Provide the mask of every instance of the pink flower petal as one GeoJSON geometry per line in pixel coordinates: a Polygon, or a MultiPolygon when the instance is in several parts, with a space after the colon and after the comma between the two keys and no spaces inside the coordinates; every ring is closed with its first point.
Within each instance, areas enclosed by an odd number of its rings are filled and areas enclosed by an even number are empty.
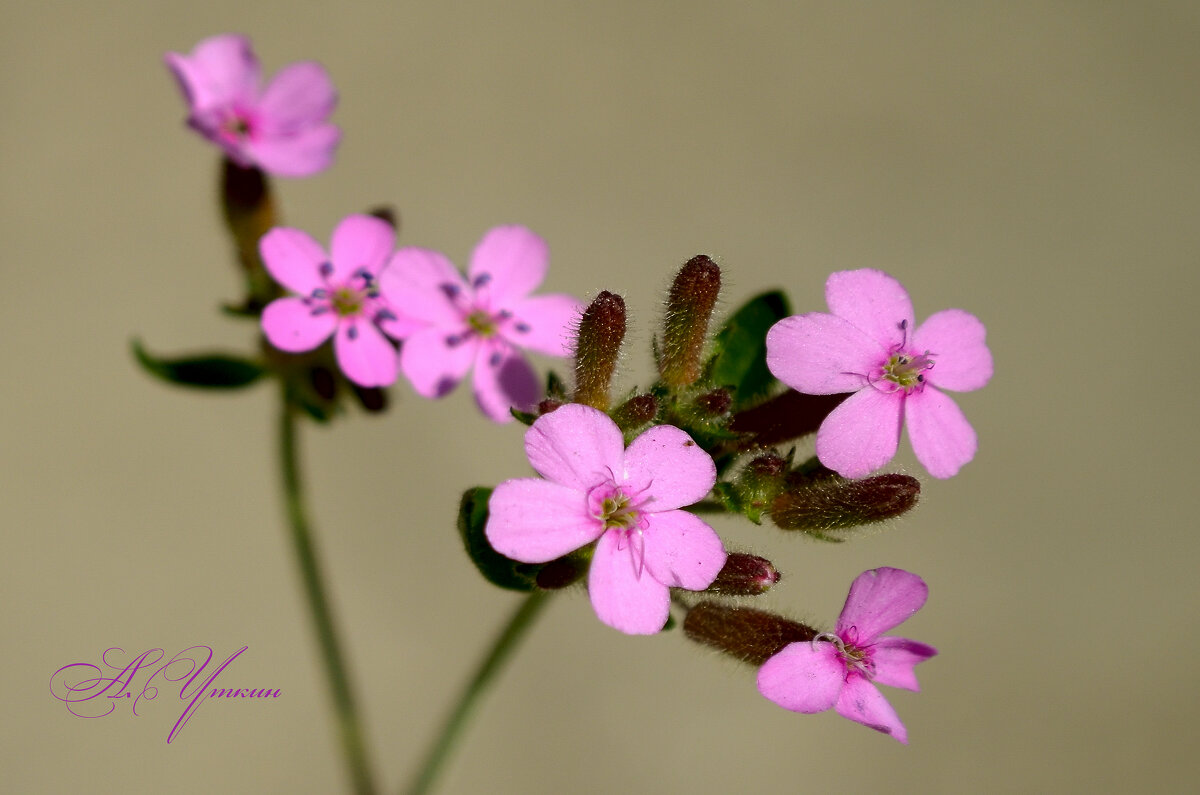
{"type": "Polygon", "coordinates": [[[258,105],[260,129],[264,134],[277,135],[292,134],[305,127],[323,122],[332,114],[337,102],[337,93],[326,70],[319,63],[308,61],[291,64],[279,71],[262,93],[258,105]]]}
{"type": "Polygon", "coordinates": [[[276,282],[295,293],[307,297],[314,289],[325,287],[325,282],[320,273],[320,266],[328,260],[324,248],[306,233],[300,230],[286,227],[277,227],[268,231],[259,241],[259,251],[266,269],[276,282]]]}
{"type": "Polygon", "coordinates": [[[673,426],[661,425],[649,429],[636,438],[625,453],[623,482],[636,490],[641,500],[649,499],[645,506],[651,512],[670,511],[702,500],[711,489],[716,479],[716,469],[712,458],[685,432],[673,426]]]}
{"type": "Polygon", "coordinates": [[[846,671],[835,644],[824,642],[801,642],[790,644],[769,659],[760,667],[757,677],[758,689],[763,696],[784,708],[796,712],[810,714],[824,711],[835,705],[842,690],[846,671]]]}
{"type": "Polygon", "coordinates": [[[888,274],[873,268],[831,273],[826,284],[826,299],[831,313],[845,319],[886,348],[905,342],[915,330],[913,308],[907,292],[897,280],[888,274]]]}
{"type": "Polygon", "coordinates": [[[869,374],[887,358],[888,349],[846,320],[826,313],[810,313],[783,319],[771,327],[766,338],[768,368],[783,383],[800,392],[817,395],[856,391],[864,387],[869,374]]]}
{"type": "Polygon", "coordinates": [[[972,460],[977,449],[977,438],[975,432],[953,399],[928,384],[923,390],[908,395],[905,406],[906,423],[910,439],[917,458],[933,477],[945,479],[954,476],[964,464],[972,460]]]}
{"type": "Polygon", "coordinates": [[[340,128],[331,124],[321,124],[287,136],[270,136],[249,140],[244,145],[245,153],[264,170],[275,175],[285,177],[301,177],[310,176],[323,170],[330,165],[341,136],[340,128]]]}
{"type": "Polygon", "coordinates": [[[544,240],[525,227],[519,226],[501,226],[490,230],[478,244],[472,256],[468,275],[482,306],[493,311],[509,308],[510,304],[528,295],[543,281],[548,267],[548,249],[544,240]]]}
{"type": "Polygon", "coordinates": [[[376,276],[392,254],[395,238],[394,227],[381,219],[365,215],[351,215],[342,220],[335,229],[332,235],[330,251],[334,271],[330,278],[334,282],[346,280],[361,268],[376,276]]]}
{"type": "Polygon", "coordinates": [[[342,319],[335,336],[334,347],[336,358],[344,374],[353,382],[364,387],[388,386],[397,379],[397,355],[395,349],[372,322],[361,317],[347,317],[342,319]]]}
{"type": "Polygon", "coordinates": [[[514,419],[510,411],[514,407],[521,411],[532,411],[543,394],[537,374],[521,353],[502,340],[490,339],[480,343],[476,354],[473,384],[476,402],[483,414],[494,421],[502,423],[510,422],[514,419]]]}
{"type": "Polygon", "coordinates": [[[461,274],[443,254],[432,250],[407,247],[396,252],[380,275],[380,287],[383,297],[398,316],[449,329],[465,328],[466,300],[471,293],[461,274]]]}
{"type": "Polygon", "coordinates": [[[894,637],[884,637],[877,640],[873,648],[874,673],[873,678],[875,683],[916,691],[920,690],[914,669],[916,665],[936,655],[938,651],[931,646],[907,639],[894,637]]]}
{"type": "Polygon", "coordinates": [[[585,493],[592,488],[610,479],[621,470],[624,442],[620,429],[607,415],[594,408],[580,404],[567,404],[537,419],[525,434],[525,450],[531,466],[544,478],[585,493]]]}
{"type": "Polygon", "coordinates": [[[882,634],[911,617],[924,605],[928,595],[928,587],[920,577],[904,570],[888,567],[882,567],[861,573],[852,584],[837,623],[836,634],[844,640],[857,646],[869,645],[882,634]]]}
{"type": "Polygon", "coordinates": [[[926,382],[941,388],[956,391],[971,391],[982,387],[989,381],[993,373],[992,355],[986,344],[986,328],[974,315],[958,309],[949,309],[931,315],[916,331],[911,348],[919,352],[929,351],[934,356],[935,366],[925,373],[926,382]]]}
{"type": "Polygon", "coordinates": [[[575,332],[583,310],[583,304],[571,296],[559,294],[550,294],[522,299],[514,303],[509,308],[513,316],[501,326],[500,333],[510,342],[516,346],[553,356],[567,357],[573,354],[575,332]]]}
{"type": "Polygon", "coordinates": [[[247,38],[241,35],[223,34],[206,39],[197,44],[189,56],[168,52],[165,59],[194,111],[202,111],[217,105],[236,103],[248,105],[254,101],[260,77],[258,61],[247,38]]]}
{"type": "MultiPolygon", "coordinates": [[[[593,608],[602,622],[627,634],[641,635],[654,634],[662,630],[669,615],[669,589],[644,570],[638,575],[633,557],[632,547],[620,532],[610,531],[602,535],[596,547],[589,574],[588,589],[593,608]]],[[[546,416],[553,416],[568,407],[563,407],[546,416]]]]}
{"type": "Polygon", "coordinates": [[[821,424],[816,437],[816,452],[821,464],[848,478],[860,478],[883,466],[895,456],[899,441],[904,400],[903,393],[889,393],[867,386],[838,405],[821,424]]]}
{"type": "Polygon", "coordinates": [[[498,484],[489,501],[489,517],[484,533],[495,550],[512,559],[530,563],[548,562],[591,543],[604,532],[603,524],[587,513],[585,495],[571,487],[539,479],[514,479],[498,484]]]}
{"type": "Polygon", "coordinates": [[[287,352],[301,352],[311,350],[322,344],[334,331],[338,322],[336,314],[330,311],[313,316],[312,308],[299,298],[285,297],[273,301],[264,309],[261,319],[262,329],[267,339],[274,347],[287,352]]]}
{"type": "Polygon", "coordinates": [[[478,338],[466,338],[453,345],[450,341],[466,332],[465,326],[457,332],[451,332],[439,327],[426,328],[407,337],[401,347],[399,363],[401,371],[420,395],[429,398],[442,398],[456,387],[473,363],[479,344],[478,338]]]}
{"type": "Polygon", "coordinates": [[[903,744],[907,744],[907,732],[895,711],[880,691],[864,677],[851,675],[847,679],[838,698],[836,708],[838,713],[844,717],[891,736],[903,744]]]}
{"type": "Polygon", "coordinates": [[[647,526],[643,533],[645,566],[650,575],[664,585],[696,591],[706,589],[715,579],[726,561],[726,554],[719,536],[706,522],[685,511],[674,510],[647,515],[647,526]]]}

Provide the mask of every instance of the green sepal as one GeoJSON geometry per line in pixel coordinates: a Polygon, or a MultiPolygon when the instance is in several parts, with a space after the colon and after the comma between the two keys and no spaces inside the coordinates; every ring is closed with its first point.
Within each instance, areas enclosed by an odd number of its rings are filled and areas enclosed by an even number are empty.
{"type": "Polygon", "coordinates": [[[523,563],[509,559],[492,548],[484,532],[488,517],[488,501],[493,490],[485,487],[475,487],[464,492],[461,500],[457,524],[466,552],[482,575],[490,582],[502,588],[525,592],[532,591],[536,585],[536,578],[540,565],[523,563]]]}
{"type": "Polygon", "coordinates": [[[521,411],[514,407],[510,407],[510,414],[518,421],[527,426],[531,426],[538,417],[539,416],[535,413],[521,411]]]}
{"type": "Polygon", "coordinates": [[[735,412],[769,395],[776,381],[767,367],[765,336],[773,325],[791,314],[788,300],[781,291],[770,291],[752,298],[729,318],[715,337],[714,344],[715,353],[709,363],[709,380],[712,385],[730,387],[732,391],[735,412]]]}
{"type": "Polygon", "coordinates": [[[165,381],[181,385],[206,389],[236,389],[251,385],[267,373],[267,369],[260,364],[248,359],[222,354],[205,354],[167,359],[154,356],[147,352],[135,338],[130,345],[139,364],[149,373],[165,381]]]}

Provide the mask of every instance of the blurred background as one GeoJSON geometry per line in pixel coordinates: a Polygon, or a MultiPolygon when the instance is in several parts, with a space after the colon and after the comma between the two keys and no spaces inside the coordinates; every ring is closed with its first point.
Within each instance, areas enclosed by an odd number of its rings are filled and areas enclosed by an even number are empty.
{"type": "MultiPolygon", "coordinates": [[[[987,323],[997,374],[987,389],[958,398],[981,438],[978,458],[946,483],[926,478],[922,506],[903,520],[853,543],[829,546],[731,521],[717,525],[731,545],[771,556],[786,578],[761,604],[830,627],[856,574],[886,564],[922,574],[932,598],[899,633],[937,646],[942,654],[918,669],[924,692],[886,691],[911,734],[908,748],[834,715],[792,715],[757,695],[753,672],[672,634],[632,639],[598,623],[581,591],[556,597],[484,705],[443,782],[443,793],[810,791],[872,792],[1187,791],[1199,771],[1193,747],[1200,691],[1185,663],[1200,658],[1194,350],[1200,228],[1200,6],[1194,3],[502,3],[46,2],[0,10],[0,212],[7,374],[0,404],[0,487],[4,516],[0,620],[9,672],[1,681],[0,763],[8,792],[339,792],[345,787],[326,695],[285,531],[274,456],[275,390],[209,395],[171,388],[139,372],[128,349],[136,335],[154,352],[254,349],[255,327],[217,313],[241,289],[214,200],[218,153],[183,127],[184,105],[161,59],[220,31],[250,34],[267,73],[301,58],[323,61],[338,85],[344,141],[333,169],[313,179],[275,183],[286,221],[323,241],[341,217],[386,202],[400,210],[403,244],[439,248],[464,267],[479,236],[498,223],[524,223],[549,240],[553,265],[544,289],[590,297],[603,288],[624,294],[633,320],[620,385],[649,382],[651,339],[673,269],[701,251],[725,269],[724,311],[769,286],[786,288],[797,311],[824,310],[823,283],[830,270],[882,267],[909,287],[919,320],[944,307],[965,307],[987,323]],[[171,745],[164,742],[183,704],[172,693],[96,721],[76,718],[48,693],[51,672],[112,648],[177,651],[198,643],[224,657],[246,645],[226,685],[281,689],[279,700],[204,704],[171,745]]],[[[407,780],[461,685],[518,597],[484,583],[463,554],[452,523],[462,489],[528,474],[518,425],[493,426],[476,413],[468,390],[428,403],[399,383],[388,415],[349,414],[329,428],[305,427],[303,445],[315,525],[364,708],[373,757],[389,792],[407,780]]],[[[892,469],[923,475],[905,444],[892,469]]]]}

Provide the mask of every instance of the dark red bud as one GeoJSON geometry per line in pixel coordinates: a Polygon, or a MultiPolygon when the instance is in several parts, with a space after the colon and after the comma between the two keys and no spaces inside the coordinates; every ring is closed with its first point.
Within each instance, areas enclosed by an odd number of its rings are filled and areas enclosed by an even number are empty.
{"type": "Polygon", "coordinates": [[[748,608],[728,606],[703,600],[690,609],[683,623],[683,629],[686,636],[695,641],[719,650],[736,658],[757,666],[762,664],[791,643],[812,641],[819,632],[808,626],[765,611],[748,608]]]}
{"type": "Polygon", "coordinates": [[[627,431],[638,428],[650,422],[656,417],[658,410],[658,401],[653,395],[645,394],[632,397],[614,411],[612,417],[620,428],[627,431]]]}
{"type": "Polygon", "coordinates": [[[755,555],[740,553],[730,553],[724,566],[713,583],[706,589],[708,592],[733,596],[749,596],[763,594],[781,579],[781,575],[769,560],[755,555]]]}
{"type": "Polygon", "coordinates": [[[660,374],[667,385],[673,388],[685,387],[697,382],[702,372],[702,356],[706,342],[709,323],[721,286],[720,268],[706,255],[697,255],[684,264],[677,275],[669,291],[659,363],[660,374]]]}
{"type": "Polygon", "coordinates": [[[607,291],[602,291],[585,310],[581,318],[577,337],[575,363],[575,391],[573,402],[585,404],[605,412],[609,407],[609,387],[615,371],[626,329],[626,309],[623,297],[607,291]]]}
{"type": "Polygon", "coordinates": [[[782,529],[803,531],[825,540],[844,540],[830,534],[861,525],[879,522],[902,515],[916,505],[920,494],[920,483],[915,477],[899,474],[885,474],[858,480],[848,480],[839,476],[819,477],[780,494],[773,502],[770,512],[773,522],[782,529]]]}

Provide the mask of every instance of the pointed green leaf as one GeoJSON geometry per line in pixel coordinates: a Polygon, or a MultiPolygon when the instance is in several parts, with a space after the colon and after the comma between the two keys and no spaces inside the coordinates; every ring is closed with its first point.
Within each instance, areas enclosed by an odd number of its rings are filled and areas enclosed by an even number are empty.
{"type": "Polygon", "coordinates": [[[734,410],[740,409],[769,394],[775,381],[767,367],[765,337],[767,332],[775,323],[792,314],[786,297],[781,291],[771,291],[752,298],[731,316],[715,338],[715,353],[710,363],[710,378],[713,386],[725,386],[733,388],[734,410]]]}
{"type": "Polygon", "coordinates": [[[267,372],[263,366],[248,359],[222,354],[205,354],[173,358],[156,357],[146,351],[136,338],[132,343],[132,350],[139,364],[148,372],[168,382],[187,386],[210,389],[231,389],[245,387],[255,382],[267,372]]]}
{"type": "Polygon", "coordinates": [[[485,487],[477,487],[464,492],[460,505],[458,520],[458,529],[468,555],[483,576],[497,586],[508,589],[527,592],[534,589],[540,565],[523,563],[512,560],[495,551],[489,543],[484,532],[488,517],[488,500],[493,490],[485,487]]]}

